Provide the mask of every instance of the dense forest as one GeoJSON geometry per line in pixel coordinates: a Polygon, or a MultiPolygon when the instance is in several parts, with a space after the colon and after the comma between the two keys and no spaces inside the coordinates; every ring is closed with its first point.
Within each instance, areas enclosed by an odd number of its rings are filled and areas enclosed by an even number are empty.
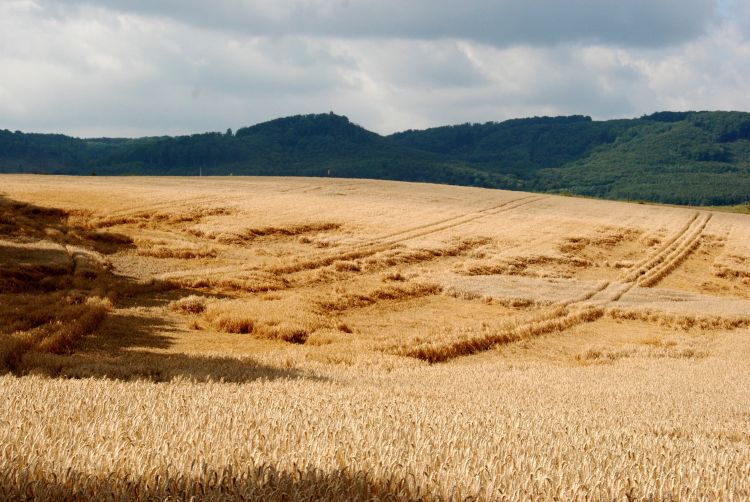
{"type": "Polygon", "coordinates": [[[351,123],[346,117],[330,114],[308,115],[282,118],[238,130],[173,137],[166,136],[131,139],[105,138],[80,139],[56,134],[33,134],[0,130],[0,172],[120,175],[264,175],[328,176],[416,181],[575,194],[607,198],[704,205],[726,205],[750,202],[750,112],[660,112],[634,119],[595,121],[585,116],[543,117],[405,131],[384,137],[351,123]]]}

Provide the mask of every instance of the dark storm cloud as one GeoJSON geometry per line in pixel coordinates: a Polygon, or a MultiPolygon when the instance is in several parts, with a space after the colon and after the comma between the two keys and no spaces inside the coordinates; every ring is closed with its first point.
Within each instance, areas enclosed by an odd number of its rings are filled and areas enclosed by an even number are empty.
{"type": "Polygon", "coordinates": [[[529,44],[544,45],[563,43],[597,43],[644,47],[657,47],[679,43],[693,39],[705,33],[717,17],[720,8],[715,0],[511,0],[172,0],[43,0],[46,6],[61,8],[84,4],[108,7],[120,11],[162,16],[213,29],[235,30],[254,35],[299,35],[352,38],[360,37],[433,39],[454,38],[478,41],[500,47],[529,44]]]}

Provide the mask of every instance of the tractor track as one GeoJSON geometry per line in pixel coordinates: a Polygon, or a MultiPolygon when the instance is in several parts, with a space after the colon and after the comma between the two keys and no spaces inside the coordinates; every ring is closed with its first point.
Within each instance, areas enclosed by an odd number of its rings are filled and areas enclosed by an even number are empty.
{"type": "Polygon", "coordinates": [[[690,230],[681,238],[677,240],[666,254],[655,265],[640,276],[638,280],[638,285],[644,287],[649,287],[654,286],[680,265],[700,244],[705,229],[713,215],[709,214],[696,220],[691,226],[690,230]]]}
{"type": "Polygon", "coordinates": [[[677,267],[699,245],[705,229],[713,215],[696,212],[675,234],[658,248],[656,252],[640,261],[633,271],[626,274],[622,281],[602,282],[594,289],[581,297],[557,304],[560,312],[542,321],[534,316],[515,326],[511,331],[490,336],[482,335],[475,340],[461,340],[451,344],[446,344],[435,350],[418,349],[405,351],[407,355],[434,362],[446,361],[454,358],[488,350],[498,345],[519,340],[522,333],[532,337],[565,330],[578,325],[595,321],[604,315],[608,307],[617,302],[629,291],[636,286],[648,287],[656,284],[677,267]],[[447,357],[439,354],[452,354],[447,357]]]}
{"type": "Polygon", "coordinates": [[[335,261],[344,260],[353,260],[369,256],[390,249],[399,244],[418,238],[448,230],[483,218],[496,215],[544,199],[540,196],[526,196],[511,200],[495,206],[459,216],[448,218],[427,224],[397,232],[376,238],[368,242],[355,245],[346,250],[299,262],[291,265],[271,268],[271,272],[283,274],[293,273],[298,271],[315,269],[330,265],[335,261]]]}
{"type": "Polygon", "coordinates": [[[172,209],[177,208],[188,207],[192,205],[196,205],[215,200],[226,200],[226,197],[215,195],[194,197],[169,201],[170,202],[162,202],[140,205],[124,209],[112,211],[107,214],[107,217],[122,217],[157,211],[164,208],[172,209]]]}
{"type": "MultiPolygon", "coordinates": [[[[528,195],[520,197],[489,207],[468,213],[443,219],[426,224],[386,234],[332,253],[327,253],[288,265],[269,268],[265,271],[281,275],[290,274],[306,270],[313,270],[327,266],[337,261],[353,260],[370,256],[390,249],[399,244],[421,237],[434,234],[470,223],[480,219],[503,213],[546,198],[545,196],[528,195]]],[[[168,273],[160,277],[165,279],[189,276],[197,274],[208,275],[233,272],[260,271],[258,267],[240,267],[232,265],[198,270],[190,270],[168,273]]]]}
{"type": "Polygon", "coordinates": [[[712,216],[711,214],[700,215],[697,211],[673,236],[664,243],[653,253],[642,260],[630,271],[623,275],[622,280],[611,282],[608,286],[591,297],[588,301],[603,305],[619,301],[624,295],[636,286],[648,287],[656,284],[677,267],[699,244],[704,231],[712,216]]]}

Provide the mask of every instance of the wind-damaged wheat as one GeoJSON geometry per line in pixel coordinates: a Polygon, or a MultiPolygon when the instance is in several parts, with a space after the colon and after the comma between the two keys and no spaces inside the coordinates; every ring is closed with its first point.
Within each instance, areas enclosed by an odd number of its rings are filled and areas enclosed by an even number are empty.
{"type": "Polygon", "coordinates": [[[496,328],[488,328],[479,333],[463,332],[443,334],[434,341],[430,341],[419,345],[397,347],[389,350],[393,353],[425,360],[432,363],[445,361],[454,358],[490,349],[494,346],[531,338],[550,333],[562,331],[580,323],[593,321],[604,315],[604,308],[590,306],[577,309],[569,309],[565,307],[558,307],[549,312],[529,318],[507,322],[496,328]]]}

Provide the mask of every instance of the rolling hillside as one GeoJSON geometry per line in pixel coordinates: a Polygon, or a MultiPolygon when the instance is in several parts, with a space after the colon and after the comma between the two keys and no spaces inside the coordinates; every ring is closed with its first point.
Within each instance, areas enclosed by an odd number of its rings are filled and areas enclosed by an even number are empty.
{"type": "Polygon", "coordinates": [[[281,175],[362,178],[414,181],[584,195],[604,198],[700,205],[742,204],[750,200],[750,114],[741,112],[660,112],[637,119],[597,121],[585,116],[543,117],[405,131],[383,137],[332,113],[281,118],[232,132],[128,139],[97,138],[81,139],[58,135],[0,131],[0,173],[29,172],[57,174],[156,175],[281,175]]]}
{"type": "Polygon", "coordinates": [[[0,396],[0,500],[267,500],[271,501],[724,500],[748,500],[750,490],[750,217],[741,214],[500,190],[385,181],[291,177],[77,177],[0,175],[0,396]]]}

